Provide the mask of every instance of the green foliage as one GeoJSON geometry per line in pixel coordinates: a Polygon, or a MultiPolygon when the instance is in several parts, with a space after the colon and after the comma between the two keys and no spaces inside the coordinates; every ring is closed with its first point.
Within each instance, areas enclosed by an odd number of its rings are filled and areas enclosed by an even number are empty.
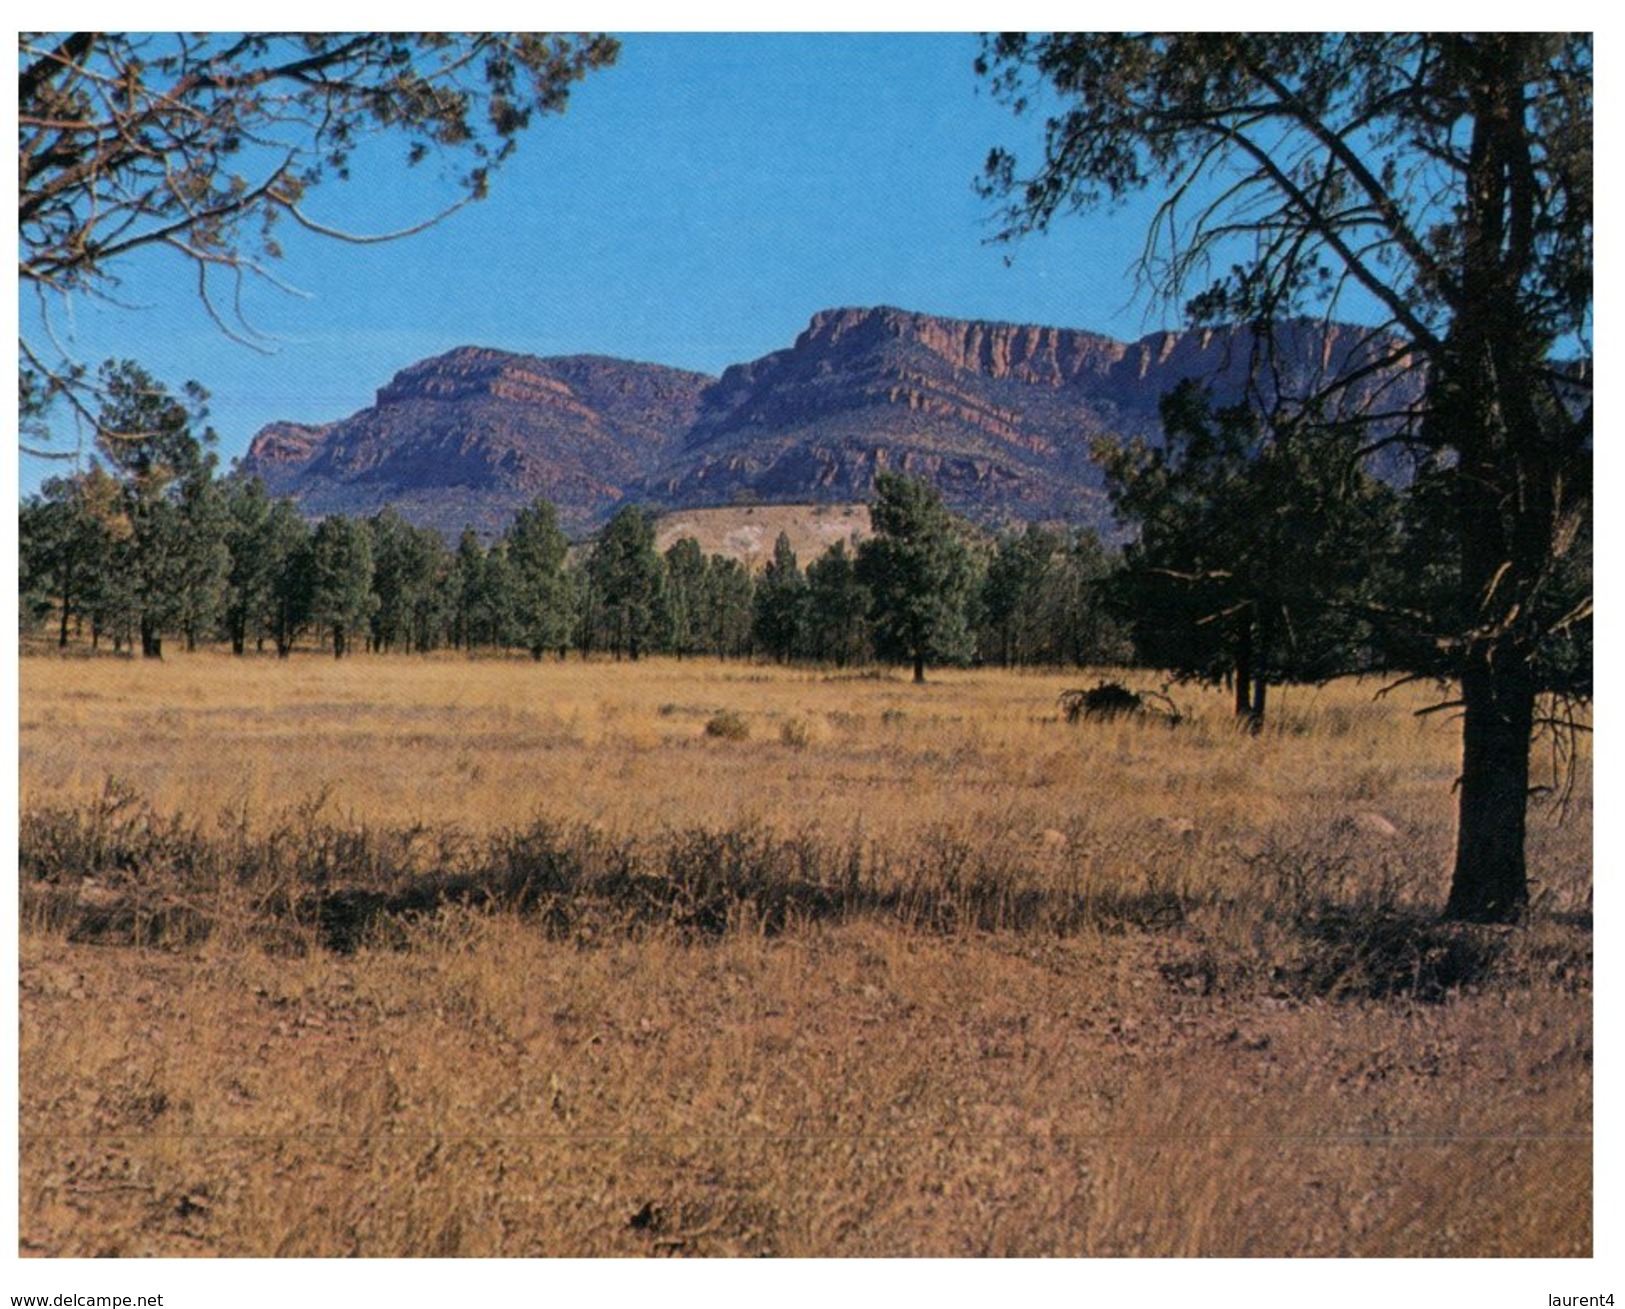
{"type": "MultiPolygon", "coordinates": [[[[1237,319],[1267,330],[1296,312],[1331,317],[1345,288],[1356,287],[1387,316],[1372,336],[1393,368],[1422,379],[1423,403],[1359,413],[1377,443],[1407,448],[1419,468],[1405,514],[1442,562],[1423,574],[1446,583],[1429,595],[1395,583],[1420,605],[1388,604],[1390,652],[1426,674],[1449,674],[1461,687],[1463,754],[1456,863],[1448,913],[1461,919],[1510,921],[1528,901],[1524,846],[1530,739],[1541,689],[1590,694],[1591,330],[1593,309],[1592,38],[1588,33],[1440,33],[1007,34],[990,40],[979,66],[1020,111],[1034,82],[1059,92],[1065,105],[1047,120],[1043,163],[1025,174],[1007,150],[989,157],[985,193],[1006,201],[1004,237],[1044,230],[1057,216],[1149,187],[1163,189],[1143,268],[1162,294],[1184,300],[1195,321],[1237,319]],[[1230,271],[1204,286],[1211,267],[1230,271]]],[[[1332,378],[1310,402],[1349,392],[1332,378]]]]}
{"type": "Polygon", "coordinates": [[[707,594],[707,561],[697,541],[691,537],[684,537],[675,542],[665,553],[665,576],[666,612],[668,624],[667,645],[678,658],[695,654],[708,647],[705,617],[707,594]]]}
{"type": "Polygon", "coordinates": [[[20,618],[25,624],[42,621],[55,611],[58,646],[67,647],[71,628],[80,628],[87,619],[94,630],[103,613],[114,543],[114,524],[123,522],[116,509],[117,486],[97,467],[91,474],[69,479],[53,479],[21,506],[19,520],[20,618]]]}
{"type": "Polygon", "coordinates": [[[334,655],[341,658],[348,652],[353,635],[364,628],[379,602],[373,592],[373,562],[370,537],[365,524],[342,516],[325,518],[315,530],[311,544],[311,619],[330,633],[334,655]]]}
{"type": "Polygon", "coordinates": [[[271,607],[271,598],[275,584],[274,561],[269,548],[272,504],[261,480],[257,478],[229,482],[223,489],[225,511],[224,542],[229,560],[222,609],[222,626],[235,654],[243,655],[250,635],[259,640],[265,634],[260,622],[271,607]]]}
{"type": "Polygon", "coordinates": [[[574,622],[570,592],[564,569],[569,543],[558,525],[555,507],[540,497],[533,504],[521,509],[503,539],[512,595],[511,609],[514,638],[538,659],[548,650],[562,651],[568,645],[574,622]]]}
{"type": "Polygon", "coordinates": [[[983,581],[982,603],[983,607],[982,646],[985,654],[1006,667],[1032,663],[1039,660],[1045,635],[1053,628],[1053,615],[1044,612],[1053,596],[1052,583],[1061,542],[1054,533],[1032,524],[1023,534],[1003,536],[998,542],[983,581]]]}
{"type": "Polygon", "coordinates": [[[869,591],[858,579],[855,557],[848,551],[845,541],[838,541],[807,569],[808,595],[808,651],[814,658],[829,661],[840,667],[863,662],[870,655],[869,617],[872,601],[869,591]]]}
{"type": "Polygon", "coordinates": [[[617,659],[625,655],[634,659],[659,644],[663,614],[665,566],[655,549],[655,531],[652,518],[639,507],[627,505],[614,515],[591,552],[586,569],[594,606],[592,618],[597,628],[595,643],[607,646],[617,659]]]}
{"type": "Polygon", "coordinates": [[[268,610],[262,618],[262,625],[274,640],[278,657],[288,658],[295,641],[312,620],[315,597],[315,563],[312,531],[289,501],[279,501],[272,505],[266,532],[267,549],[272,582],[268,610]]]}
{"type": "Polygon", "coordinates": [[[774,553],[755,588],[755,610],[754,633],[757,647],[782,662],[789,662],[802,652],[808,617],[808,587],[787,534],[781,531],[775,541],[774,553]]]}
{"type": "Polygon", "coordinates": [[[1235,683],[1238,713],[1262,720],[1266,685],[1285,680],[1320,680],[1376,662],[1367,615],[1384,581],[1396,534],[1396,494],[1361,467],[1362,432],[1350,426],[1300,421],[1287,428],[1271,428],[1247,405],[1216,411],[1196,385],[1187,383],[1163,400],[1163,444],[1099,442],[1096,451],[1116,514],[1139,531],[1126,553],[1121,589],[1141,657],[1184,678],[1235,683]]]}
{"type": "Polygon", "coordinates": [[[450,556],[438,532],[413,526],[392,509],[386,509],[367,521],[374,565],[372,589],[377,601],[371,620],[372,648],[384,652],[398,648],[423,652],[436,647],[447,618],[447,584],[452,565],[450,556]]]}
{"type": "Polygon", "coordinates": [[[1473,252],[1464,208],[1456,208],[1472,170],[1498,153],[1499,185],[1481,197],[1492,207],[1517,210],[1516,223],[1500,226],[1507,304],[1550,341],[1561,333],[1586,330],[1591,314],[1591,38],[1585,34],[1362,33],[1104,33],[992,37],[977,64],[1019,112],[1027,110],[1035,83],[1060,91],[1064,104],[1046,123],[1043,164],[1030,171],[1007,149],[989,156],[983,193],[1006,202],[1004,240],[1044,229],[1061,216],[1154,187],[1164,196],[1157,212],[1157,289],[1189,299],[1193,318],[1266,322],[1327,307],[1352,281],[1381,304],[1407,341],[1430,352],[1442,344],[1450,323],[1481,291],[1460,275],[1473,252]],[[1222,182],[1205,202],[1195,198],[1206,180],[1222,182]],[[1219,281],[1201,285],[1210,267],[1228,270],[1219,281]]]}
{"type": "Polygon", "coordinates": [[[877,652],[883,657],[912,663],[915,682],[924,681],[926,663],[955,663],[967,661],[974,649],[969,610],[975,576],[970,550],[938,493],[923,481],[883,471],[876,479],[877,498],[870,515],[876,535],[861,544],[857,558],[857,578],[873,596],[872,614],[877,652]]]}
{"type": "Polygon", "coordinates": [[[712,652],[723,658],[748,656],[752,650],[753,614],[753,584],[749,572],[741,561],[718,554],[711,556],[707,564],[704,609],[704,625],[712,652]]]}
{"type": "Polygon", "coordinates": [[[113,545],[105,562],[104,596],[115,622],[138,628],[144,656],[159,657],[165,632],[182,630],[191,646],[213,624],[222,596],[229,562],[223,542],[225,511],[214,478],[215,457],[205,449],[217,439],[210,428],[194,435],[193,426],[206,416],[206,391],[190,382],[182,399],[174,396],[136,363],[111,360],[99,371],[103,405],[98,416],[99,448],[110,463],[119,487],[115,521],[108,526],[113,545]]]}
{"type": "Polygon", "coordinates": [[[448,583],[451,594],[451,637],[453,644],[465,649],[510,646],[514,638],[517,620],[515,608],[518,598],[516,579],[508,556],[506,540],[499,540],[487,551],[472,528],[464,528],[450,568],[448,583]]]}
{"type": "Polygon", "coordinates": [[[1113,663],[1124,661],[1130,654],[1120,626],[1108,610],[1106,585],[1116,562],[1092,531],[1080,530],[1069,538],[1035,523],[1022,532],[1000,537],[988,561],[981,588],[978,646],[982,658],[1007,666],[1113,663]]]}

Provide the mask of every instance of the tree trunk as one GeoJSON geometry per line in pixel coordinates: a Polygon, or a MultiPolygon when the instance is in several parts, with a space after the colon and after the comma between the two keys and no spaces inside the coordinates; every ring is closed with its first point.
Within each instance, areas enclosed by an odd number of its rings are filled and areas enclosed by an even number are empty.
{"type": "Polygon", "coordinates": [[[1252,712],[1253,617],[1250,608],[1245,607],[1237,614],[1234,653],[1234,711],[1237,718],[1251,718],[1252,712]]]}
{"type": "Polygon", "coordinates": [[[922,684],[926,681],[925,674],[925,661],[923,653],[917,651],[914,656],[913,669],[913,681],[917,684],[922,684]]]}
{"type": "Polygon", "coordinates": [[[1525,843],[1530,748],[1535,698],[1533,683],[1521,660],[1515,672],[1499,671],[1487,656],[1475,658],[1461,680],[1464,713],[1456,856],[1446,916],[1461,921],[1503,923],[1516,921],[1528,901],[1525,843]]]}
{"type": "Polygon", "coordinates": [[[69,631],[71,603],[73,590],[73,571],[70,563],[64,570],[61,594],[61,609],[58,648],[66,648],[69,643],[69,631]]]}
{"type": "Polygon", "coordinates": [[[143,658],[162,659],[162,638],[155,626],[148,618],[143,617],[140,624],[140,634],[142,653],[143,658]]]}
{"type": "Polygon", "coordinates": [[[1529,140],[1521,128],[1527,110],[1519,71],[1529,52],[1528,37],[1508,36],[1473,44],[1478,73],[1472,89],[1473,129],[1466,157],[1466,206],[1462,227],[1462,296],[1467,308],[1457,314],[1438,364],[1439,431],[1453,433],[1460,460],[1456,483],[1464,608],[1473,624],[1461,674],[1463,733],[1456,856],[1446,917],[1475,922],[1515,922],[1529,900],[1524,844],[1535,693],[1527,615],[1551,561],[1557,493],[1566,472],[1562,449],[1546,438],[1535,404],[1541,357],[1530,348],[1540,331],[1520,299],[1520,277],[1536,265],[1529,140]]]}
{"type": "Polygon", "coordinates": [[[1268,676],[1265,670],[1272,644],[1271,615],[1273,611],[1266,607],[1261,613],[1255,602],[1249,605],[1247,610],[1250,635],[1247,641],[1252,685],[1251,702],[1247,710],[1248,731],[1255,736],[1261,732],[1264,724],[1268,689],[1268,676]]]}

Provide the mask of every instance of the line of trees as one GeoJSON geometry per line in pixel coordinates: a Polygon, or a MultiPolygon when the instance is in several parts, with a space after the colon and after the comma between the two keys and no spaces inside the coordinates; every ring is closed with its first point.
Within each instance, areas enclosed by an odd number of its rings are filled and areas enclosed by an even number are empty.
{"type": "MultiPolygon", "coordinates": [[[[1403,488],[1375,477],[1360,458],[1369,434],[1344,422],[1278,423],[1246,404],[1221,409],[1195,384],[1166,396],[1160,442],[1096,443],[1108,502],[1134,535],[1122,552],[1108,550],[1095,533],[1034,525],[993,538],[952,515],[928,483],[887,472],[878,477],[870,538],[838,543],[804,568],[784,533],[759,573],[686,537],[658,553],[653,517],[625,505],[591,543],[573,550],[547,500],[528,505],[490,546],[466,529],[455,547],[389,509],[362,520],[333,514],[313,526],[256,480],[219,477],[201,388],[173,395],[132,362],[108,362],[98,378],[108,439],[87,472],[53,481],[21,507],[22,617],[35,631],[48,624],[56,640],[162,657],[166,641],[289,654],[300,641],[334,653],[511,650],[635,660],[647,654],[906,666],[922,682],[930,665],[1080,666],[1131,662],[1233,690],[1236,715],[1256,731],[1264,722],[1269,686],[1424,664],[1394,609],[1439,608],[1452,582],[1436,544],[1444,514],[1424,481],[1403,488]]],[[[1568,682],[1588,675],[1590,627],[1578,627],[1544,656],[1568,682]]],[[[1550,603],[1569,604],[1589,590],[1589,541],[1550,603]]]]}
{"type": "Polygon", "coordinates": [[[20,507],[22,621],[56,640],[161,658],[166,644],[227,643],[235,654],[269,650],[285,657],[301,642],[343,657],[359,650],[416,653],[442,649],[527,651],[537,659],[574,652],[633,660],[647,654],[812,661],[843,667],[881,660],[908,665],[922,681],[928,666],[990,662],[1008,666],[1102,663],[1131,656],[1123,625],[1111,614],[1114,558],[1090,531],[1066,535],[1040,526],[992,540],[953,516],[927,484],[887,473],[879,479],[871,539],[838,543],[804,568],[785,534],[760,573],[687,537],[658,553],[653,518],[637,506],[622,507],[593,542],[573,551],[546,499],[523,508],[503,535],[487,546],[469,529],[454,546],[389,509],[363,519],[332,514],[312,526],[286,501],[272,500],[259,481],[219,476],[202,390],[193,386],[177,397],[132,362],[113,362],[101,369],[102,424],[121,433],[83,473],[53,480],[20,507]]]}
{"type": "MultiPolygon", "coordinates": [[[[1133,662],[1233,690],[1236,714],[1255,729],[1263,724],[1270,685],[1417,664],[1403,629],[1386,620],[1396,602],[1420,605],[1449,580],[1433,560],[1441,515],[1426,511],[1426,487],[1399,488],[1372,475],[1359,458],[1366,433],[1335,423],[1277,425],[1246,404],[1220,409],[1195,385],[1164,399],[1162,441],[1097,444],[1107,499],[1134,537],[1120,553],[1093,534],[1035,525],[993,538],[952,515],[928,483],[887,472],[878,477],[870,538],[838,543],[804,568],[785,534],[759,573],[686,537],[660,554],[651,515],[625,505],[591,543],[573,550],[547,500],[525,507],[489,546],[468,529],[454,547],[388,509],[365,519],[331,515],[313,526],[254,480],[218,476],[201,388],[174,395],[132,362],[108,362],[98,378],[108,439],[87,471],[50,482],[20,509],[22,621],[37,631],[48,624],[56,641],[162,657],[166,643],[227,642],[235,653],[271,650],[285,658],[301,641],[334,653],[523,650],[533,655],[754,657],[846,667],[878,661],[911,668],[917,681],[934,665],[1077,666],[1133,662]]],[[[1589,667],[1589,629],[1548,657],[1589,667]]],[[[1579,572],[1563,590],[1581,592],[1589,578],[1579,572]]]]}

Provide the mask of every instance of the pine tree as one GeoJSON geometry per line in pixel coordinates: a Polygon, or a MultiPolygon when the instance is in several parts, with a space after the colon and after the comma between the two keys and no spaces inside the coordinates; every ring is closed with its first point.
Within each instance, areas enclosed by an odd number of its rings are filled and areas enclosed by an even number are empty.
{"type": "MultiPolygon", "coordinates": [[[[1007,201],[1005,237],[1045,230],[1057,217],[1156,186],[1163,192],[1144,267],[1155,286],[1202,322],[1238,320],[1263,330],[1295,315],[1336,316],[1343,292],[1356,289],[1385,319],[1368,338],[1378,358],[1419,384],[1422,402],[1371,414],[1374,439],[1411,454],[1427,499],[1410,507],[1440,514],[1436,542],[1449,553],[1450,592],[1409,616],[1418,674],[1447,677],[1459,685],[1463,732],[1456,852],[1447,915],[1471,921],[1515,921],[1530,898],[1525,851],[1531,744],[1541,695],[1589,696],[1590,542],[1593,412],[1590,390],[1593,301],[1593,37],[1585,32],[1006,34],[991,39],[979,66],[1019,110],[1031,104],[1034,82],[1063,99],[1046,120],[1043,163],[1025,174],[1007,150],[988,158],[986,192],[1007,201]]],[[[1387,606],[1398,627],[1405,605],[1387,606]]]]}
{"type": "Polygon", "coordinates": [[[969,610],[975,573],[968,547],[937,492],[923,481],[883,471],[876,479],[877,500],[870,510],[875,536],[863,542],[858,551],[858,577],[874,597],[872,614],[878,653],[912,664],[914,682],[924,683],[927,663],[952,663],[967,660],[973,649],[969,610]]]}
{"type": "Polygon", "coordinates": [[[842,668],[865,661],[871,654],[868,616],[872,603],[872,596],[858,579],[855,558],[843,540],[838,541],[808,567],[808,630],[813,657],[832,662],[842,668]]]}
{"type": "Polygon", "coordinates": [[[574,622],[565,570],[569,542],[558,525],[556,509],[549,501],[540,498],[519,511],[504,537],[508,565],[511,571],[513,626],[517,641],[539,661],[549,649],[564,654],[574,622]]]}
{"type": "Polygon", "coordinates": [[[707,648],[705,616],[707,589],[707,561],[697,541],[691,537],[684,537],[675,542],[665,553],[668,636],[668,646],[679,659],[707,648]]]}
{"type": "Polygon", "coordinates": [[[288,659],[296,641],[313,620],[316,578],[313,533],[289,500],[281,500],[272,504],[265,535],[268,571],[271,579],[266,609],[260,617],[261,626],[272,637],[279,658],[288,659]]]}
{"type": "Polygon", "coordinates": [[[1032,664],[1052,655],[1056,615],[1050,609],[1056,597],[1053,583],[1060,570],[1061,540],[1056,534],[1035,524],[1021,533],[1002,536],[988,565],[982,588],[983,621],[980,634],[984,656],[1008,668],[1032,664]]]}
{"type": "Polygon", "coordinates": [[[709,559],[706,573],[705,626],[711,651],[721,658],[743,658],[751,655],[754,620],[754,585],[749,571],[740,560],[714,553],[709,559]]]}
{"type": "Polygon", "coordinates": [[[189,382],[183,399],[175,397],[140,366],[128,361],[109,361],[101,370],[100,448],[121,482],[122,512],[129,529],[113,553],[125,571],[129,599],[145,657],[161,657],[165,632],[181,629],[192,644],[203,627],[213,624],[229,562],[224,546],[224,517],[213,480],[215,456],[206,449],[217,439],[211,428],[195,435],[192,426],[206,415],[207,392],[189,382]]]}
{"type": "Polygon", "coordinates": [[[754,634],[757,646],[785,664],[801,653],[807,618],[807,585],[788,535],[781,531],[776,538],[773,555],[755,588],[754,605],[754,634]]]}
{"type": "Polygon", "coordinates": [[[664,591],[664,564],[655,550],[655,532],[652,519],[639,507],[627,505],[614,515],[591,552],[587,567],[603,630],[603,642],[619,660],[623,655],[635,660],[659,642],[664,591]]]}
{"type": "Polygon", "coordinates": [[[348,654],[354,635],[364,629],[378,601],[373,593],[373,563],[369,535],[363,523],[343,516],[325,518],[317,527],[311,542],[311,620],[330,633],[335,659],[348,654]]]}
{"type": "Polygon", "coordinates": [[[1186,678],[1233,685],[1236,714],[1257,731],[1264,721],[1268,686],[1284,680],[1318,680],[1373,663],[1371,630],[1363,618],[1396,545],[1396,493],[1364,470],[1359,457],[1366,435],[1353,425],[1298,422],[1283,430],[1273,429],[1248,405],[1215,410],[1197,386],[1185,384],[1162,402],[1163,444],[1097,445],[1114,510],[1139,533],[1126,552],[1124,580],[1141,656],[1186,678]]]}

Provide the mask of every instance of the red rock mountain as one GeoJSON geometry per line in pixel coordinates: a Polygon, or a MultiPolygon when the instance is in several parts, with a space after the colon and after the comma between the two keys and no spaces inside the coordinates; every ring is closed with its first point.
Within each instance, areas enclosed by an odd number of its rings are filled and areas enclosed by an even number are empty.
{"type": "Polygon", "coordinates": [[[700,397],[713,378],[655,365],[588,356],[546,359],[466,346],[406,368],[378,392],[375,405],[341,421],[317,427],[274,423],[257,434],[238,470],[262,478],[273,495],[292,497],[307,514],[371,514],[387,504],[452,538],[470,524],[487,536],[501,532],[518,508],[543,495],[555,502],[566,530],[585,531],[663,456],[693,421],[700,397]]]}
{"type": "MultiPolygon", "coordinates": [[[[325,427],[274,424],[260,432],[240,467],[313,514],[372,512],[386,503],[453,536],[466,523],[494,535],[521,505],[542,494],[554,501],[568,530],[587,530],[626,499],[672,509],[739,503],[851,502],[869,498],[876,472],[888,468],[929,476],[955,508],[983,521],[1058,520],[1103,526],[1107,511],[1089,446],[1095,436],[1157,435],[1159,398],[1181,380],[1200,378],[1224,401],[1236,399],[1255,375],[1255,340],[1245,329],[1154,334],[1132,344],[1072,329],[952,320],[889,308],[832,310],[818,314],[790,348],[727,369],[719,380],[654,365],[591,357],[544,359],[467,347],[410,367],[381,390],[374,407],[325,427]]],[[[1268,377],[1284,393],[1305,393],[1365,362],[1377,348],[1360,329],[1296,323],[1279,331],[1268,377]]],[[[1371,384],[1358,388],[1357,401],[1373,395],[1371,384]]]]}

